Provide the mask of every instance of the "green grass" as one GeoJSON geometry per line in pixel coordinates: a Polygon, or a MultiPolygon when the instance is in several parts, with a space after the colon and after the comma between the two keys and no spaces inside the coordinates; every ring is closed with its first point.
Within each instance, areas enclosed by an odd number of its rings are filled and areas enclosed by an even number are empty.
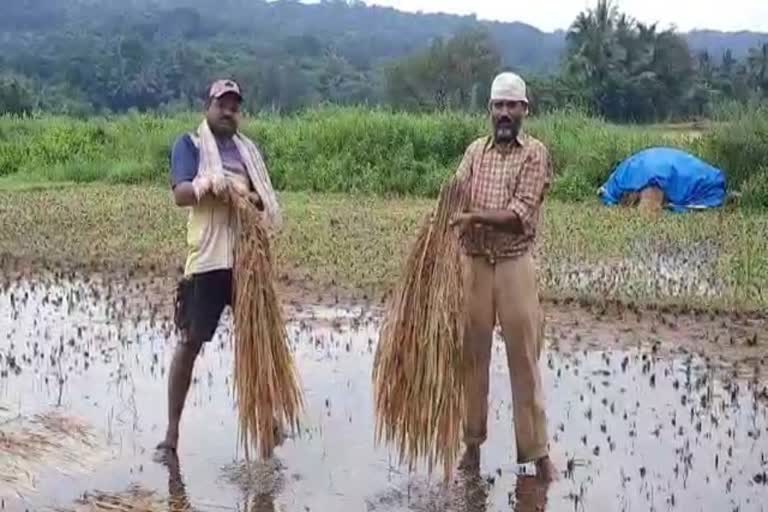
{"type": "Polygon", "coordinates": [[[68,187],[78,186],[78,183],[70,181],[58,181],[25,179],[20,179],[17,175],[0,176],[0,190],[7,192],[15,192],[39,190],[51,190],[60,189],[68,187]]]}
{"type": "MultiPolygon", "coordinates": [[[[379,110],[329,108],[309,111],[289,117],[271,116],[247,119],[242,129],[264,148],[276,187],[286,191],[365,194],[387,197],[435,197],[441,182],[454,171],[467,145],[475,138],[488,133],[486,118],[456,113],[430,114],[395,113],[379,110]]],[[[83,120],[45,116],[26,119],[0,117],[0,178],[16,183],[60,182],[125,184],[168,183],[169,151],[176,137],[195,128],[201,118],[197,114],[175,116],[133,115],[83,120]]],[[[732,188],[744,192],[743,204],[759,208],[768,207],[768,116],[765,110],[740,111],[736,121],[714,125],[699,137],[688,137],[685,131],[670,131],[655,127],[615,126],[574,111],[564,111],[531,119],[526,128],[549,146],[557,172],[552,197],[566,201],[591,200],[617,163],[638,150],[657,145],[683,147],[727,170],[732,188]]]]}
{"type": "MultiPolygon", "coordinates": [[[[768,215],[739,210],[686,215],[667,215],[652,223],[634,211],[604,208],[595,202],[573,204],[555,200],[546,203],[539,254],[543,292],[550,297],[571,297],[597,300],[618,299],[653,304],[671,303],[738,310],[752,310],[768,308],[768,237],[768,215]],[[666,272],[679,274],[678,278],[664,278],[666,272]]],[[[24,190],[0,190],[0,254],[47,263],[104,264],[108,267],[143,266],[175,271],[184,261],[185,212],[173,205],[167,187],[100,185],[24,190]]],[[[323,289],[331,285],[377,295],[387,290],[397,277],[401,263],[425,214],[433,207],[431,199],[390,199],[356,195],[282,192],[287,226],[275,246],[283,276],[292,280],[307,280],[323,289]]]]}

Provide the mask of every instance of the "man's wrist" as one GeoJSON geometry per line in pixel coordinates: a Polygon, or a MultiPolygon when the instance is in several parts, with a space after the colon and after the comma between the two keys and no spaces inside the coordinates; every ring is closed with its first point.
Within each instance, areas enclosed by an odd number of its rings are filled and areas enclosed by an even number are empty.
{"type": "Polygon", "coordinates": [[[475,211],[473,211],[468,213],[469,219],[470,222],[474,224],[480,223],[484,223],[484,218],[481,212],[475,211]]]}
{"type": "Polygon", "coordinates": [[[199,203],[201,200],[205,192],[199,183],[193,182],[192,185],[193,192],[197,203],[199,203]]]}

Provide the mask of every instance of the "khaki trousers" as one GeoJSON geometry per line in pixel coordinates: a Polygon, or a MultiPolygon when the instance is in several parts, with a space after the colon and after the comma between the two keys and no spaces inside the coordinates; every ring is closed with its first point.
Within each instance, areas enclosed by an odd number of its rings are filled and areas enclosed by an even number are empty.
{"type": "Polygon", "coordinates": [[[488,394],[493,332],[498,318],[505,343],[512,390],[514,420],[518,463],[525,463],[537,460],[548,454],[548,440],[545,408],[541,375],[538,365],[543,343],[543,314],[539,303],[535,263],[530,253],[518,258],[498,260],[495,264],[482,257],[465,257],[465,294],[467,306],[464,346],[465,360],[465,403],[467,410],[464,437],[465,444],[479,446],[487,437],[488,394]]]}

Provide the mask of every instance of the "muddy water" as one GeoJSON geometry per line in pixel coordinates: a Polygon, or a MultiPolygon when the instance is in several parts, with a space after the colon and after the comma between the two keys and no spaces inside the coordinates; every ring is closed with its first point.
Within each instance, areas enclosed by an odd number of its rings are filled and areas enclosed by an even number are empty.
{"type": "Polygon", "coordinates": [[[645,298],[711,299],[722,295],[727,286],[718,272],[719,250],[713,243],[634,243],[629,252],[634,256],[594,264],[581,261],[569,261],[565,259],[554,267],[546,268],[543,273],[544,283],[549,289],[579,294],[594,294],[598,291],[602,296],[645,298]]]}
{"type": "MultiPolygon", "coordinates": [[[[49,276],[10,280],[0,291],[0,422],[7,426],[50,411],[81,420],[93,430],[93,443],[82,467],[41,461],[28,471],[35,490],[0,485],[5,510],[73,509],[76,498],[96,490],[119,493],[136,487],[187,505],[183,510],[288,511],[521,511],[678,510],[756,511],[768,509],[768,419],[763,362],[741,365],[739,371],[712,367],[705,357],[691,354],[662,355],[650,346],[630,349],[599,346],[585,350],[557,341],[542,359],[555,461],[564,472],[562,480],[543,490],[528,475],[532,469],[516,465],[507,372],[501,343],[497,343],[493,363],[489,431],[481,479],[459,479],[447,485],[403,470],[387,449],[374,447],[370,377],[379,313],[366,307],[291,306],[290,336],[303,382],[308,409],[301,434],[285,442],[273,463],[245,465],[236,445],[236,419],[231,390],[232,349],[229,342],[228,319],[199,362],[184,419],[178,464],[156,462],[153,451],[164,430],[166,373],[176,340],[165,306],[145,306],[150,293],[146,283],[49,276]]],[[[550,342],[563,338],[562,333],[550,332],[550,342]]]]}

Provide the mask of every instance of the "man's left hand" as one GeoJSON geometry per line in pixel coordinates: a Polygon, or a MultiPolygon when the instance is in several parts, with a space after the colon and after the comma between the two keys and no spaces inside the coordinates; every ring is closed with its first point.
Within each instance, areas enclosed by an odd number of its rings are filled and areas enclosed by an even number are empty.
{"type": "Polygon", "coordinates": [[[462,235],[464,233],[474,224],[478,222],[475,214],[471,212],[467,212],[456,215],[450,222],[450,227],[457,227],[462,235]]]}

